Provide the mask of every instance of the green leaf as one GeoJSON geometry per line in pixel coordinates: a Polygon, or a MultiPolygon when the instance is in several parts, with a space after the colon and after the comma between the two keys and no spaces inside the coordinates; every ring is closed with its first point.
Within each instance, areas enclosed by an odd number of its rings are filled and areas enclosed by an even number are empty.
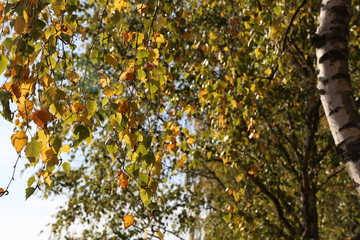
{"type": "Polygon", "coordinates": [[[62,145],[61,139],[57,137],[53,138],[51,140],[51,145],[55,151],[57,153],[58,153],[62,145]]]}
{"type": "Polygon", "coordinates": [[[141,59],[149,56],[149,52],[147,50],[141,49],[143,50],[138,50],[136,54],[136,58],[141,59]]]}
{"type": "Polygon", "coordinates": [[[157,204],[153,202],[152,202],[146,206],[150,209],[148,210],[153,210],[157,208],[157,204]]]}
{"type": "Polygon", "coordinates": [[[96,112],[97,108],[97,102],[93,101],[88,101],[86,104],[86,108],[88,112],[89,115],[92,115],[96,112]]]}
{"type": "Polygon", "coordinates": [[[42,143],[36,140],[33,140],[29,143],[28,143],[25,149],[25,154],[29,161],[31,162],[35,162],[36,158],[40,155],[40,152],[42,148],[42,143]]]}
{"type": "Polygon", "coordinates": [[[127,173],[129,173],[132,177],[137,178],[139,175],[139,170],[140,168],[138,164],[134,163],[127,165],[126,168],[127,173]]]}
{"type": "Polygon", "coordinates": [[[27,186],[29,187],[34,183],[36,179],[35,180],[35,176],[31,176],[28,180],[27,182],[27,186]]]}
{"type": "Polygon", "coordinates": [[[279,6],[275,6],[273,9],[274,13],[278,16],[282,13],[283,9],[282,6],[278,5],[279,6]]]}
{"type": "Polygon", "coordinates": [[[26,192],[25,200],[26,200],[35,192],[35,188],[33,187],[28,187],[27,189],[26,187],[25,194],[26,192]]]}
{"type": "Polygon", "coordinates": [[[13,42],[11,38],[6,38],[3,43],[3,44],[10,52],[11,48],[12,50],[13,42]]]}
{"type": "Polygon", "coordinates": [[[148,152],[146,148],[143,144],[142,144],[138,146],[136,152],[140,155],[146,155],[148,152]]]}
{"type": "Polygon", "coordinates": [[[146,74],[144,70],[140,69],[141,70],[137,70],[137,78],[140,79],[144,79],[146,76],[146,74]]]}
{"type": "Polygon", "coordinates": [[[6,68],[8,63],[8,59],[3,55],[0,55],[0,74],[2,74],[6,68]]]}
{"type": "Polygon", "coordinates": [[[71,168],[70,163],[66,162],[65,161],[62,165],[62,167],[66,174],[69,175],[71,168]]]}
{"type": "Polygon", "coordinates": [[[152,194],[151,190],[147,189],[141,189],[140,192],[140,197],[142,201],[146,206],[150,204],[151,203],[150,199],[152,195],[152,194]]]}
{"type": "Polygon", "coordinates": [[[74,130],[75,139],[79,141],[80,141],[87,139],[89,136],[90,138],[90,132],[88,128],[82,125],[78,125],[80,126],[77,126],[74,130]]]}
{"type": "Polygon", "coordinates": [[[146,187],[148,185],[150,177],[149,176],[149,175],[141,173],[139,175],[139,183],[141,187],[146,187]]]}

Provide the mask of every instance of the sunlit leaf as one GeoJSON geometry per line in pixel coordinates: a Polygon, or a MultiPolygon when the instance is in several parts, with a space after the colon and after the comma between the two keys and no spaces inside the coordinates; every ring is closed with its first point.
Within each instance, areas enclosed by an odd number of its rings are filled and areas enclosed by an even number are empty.
{"type": "Polygon", "coordinates": [[[126,229],[131,226],[135,223],[135,219],[134,218],[132,215],[126,215],[123,217],[124,225],[125,229],[126,229]]]}
{"type": "Polygon", "coordinates": [[[17,132],[11,136],[11,141],[15,149],[18,153],[26,146],[28,139],[28,138],[25,132],[23,131],[19,131],[17,132]]]}

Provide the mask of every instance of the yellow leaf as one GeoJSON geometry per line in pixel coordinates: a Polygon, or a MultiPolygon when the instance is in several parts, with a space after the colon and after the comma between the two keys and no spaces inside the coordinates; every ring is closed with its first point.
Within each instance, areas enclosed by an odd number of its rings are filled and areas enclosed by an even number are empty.
{"type": "Polygon", "coordinates": [[[188,137],[187,143],[190,144],[190,145],[195,143],[195,138],[190,137],[189,139],[188,137]]]}
{"type": "Polygon", "coordinates": [[[174,134],[180,131],[180,127],[175,125],[174,124],[171,128],[171,130],[172,130],[174,134]]]}
{"type": "Polygon", "coordinates": [[[135,223],[135,220],[133,216],[131,215],[127,215],[123,217],[124,225],[125,229],[126,229],[135,223]]]}
{"type": "Polygon", "coordinates": [[[122,11],[120,10],[125,9],[129,7],[130,5],[126,2],[128,1],[122,0],[114,0],[114,8],[117,10],[122,11]]]}
{"type": "Polygon", "coordinates": [[[42,79],[42,83],[41,84],[42,86],[47,88],[52,86],[54,82],[53,78],[48,74],[45,74],[42,79]]]}
{"type": "Polygon", "coordinates": [[[26,146],[28,139],[27,135],[26,134],[24,131],[18,131],[18,132],[12,135],[11,137],[11,141],[13,145],[17,152],[18,153],[26,146]]]}
{"type": "Polygon", "coordinates": [[[200,91],[199,90],[198,97],[201,98],[202,98],[206,96],[209,92],[209,91],[205,89],[200,91]]]}
{"type": "Polygon", "coordinates": [[[165,40],[163,35],[159,33],[155,33],[154,36],[155,34],[155,41],[158,43],[165,43],[165,40]]]}
{"type": "Polygon", "coordinates": [[[18,110],[20,114],[21,114],[24,119],[27,119],[31,116],[29,116],[33,109],[33,102],[29,100],[24,98],[25,97],[21,97],[18,103],[18,110]]]}
{"type": "Polygon", "coordinates": [[[46,147],[42,149],[41,152],[41,156],[43,161],[46,162],[51,159],[51,158],[55,156],[55,154],[52,148],[50,147],[46,147]]]}
{"type": "Polygon", "coordinates": [[[273,71],[269,68],[268,67],[265,71],[265,75],[268,76],[270,76],[272,72],[273,71]]]}
{"type": "Polygon", "coordinates": [[[144,14],[146,12],[147,6],[148,5],[141,3],[143,4],[138,4],[137,7],[137,9],[140,14],[144,14]]]}
{"type": "Polygon", "coordinates": [[[25,9],[23,11],[23,17],[26,23],[30,22],[29,21],[29,18],[27,13],[25,9]]]}
{"type": "Polygon", "coordinates": [[[80,77],[80,76],[76,71],[72,70],[71,69],[68,73],[67,71],[67,78],[74,84],[75,84],[79,81],[80,77]]]}
{"type": "Polygon", "coordinates": [[[85,108],[86,107],[84,103],[79,102],[75,102],[71,107],[72,112],[78,113],[83,111],[85,108]]]}
{"type": "Polygon", "coordinates": [[[159,231],[158,232],[157,230],[156,235],[160,240],[163,240],[164,239],[164,235],[159,231]]]}
{"type": "Polygon", "coordinates": [[[215,33],[214,32],[210,32],[209,36],[211,40],[213,40],[217,39],[217,37],[215,33]]]}
{"type": "Polygon", "coordinates": [[[107,87],[101,92],[108,97],[110,97],[114,95],[114,90],[110,88],[107,87]]]}
{"type": "Polygon", "coordinates": [[[128,133],[130,134],[125,134],[123,140],[124,138],[125,143],[129,145],[132,149],[135,145],[137,140],[137,136],[136,134],[128,133]]]}
{"type": "Polygon", "coordinates": [[[69,153],[70,151],[70,146],[68,145],[63,145],[60,150],[60,152],[65,152],[69,153]]]}

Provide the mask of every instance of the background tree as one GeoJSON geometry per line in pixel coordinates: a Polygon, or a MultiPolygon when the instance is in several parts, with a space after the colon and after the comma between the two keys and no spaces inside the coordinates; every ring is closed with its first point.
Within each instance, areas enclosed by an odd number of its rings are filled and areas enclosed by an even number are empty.
{"type": "MultiPolygon", "coordinates": [[[[40,187],[44,197],[68,194],[69,201],[56,215],[56,222],[52,225],[54,238],[72,238],[71,225],[85,225],[81,238],[145,239],[156,236],[161,239],[166,232],[180,239],[188,234],[194,239],[344,239],[357,231],[358,205],[355,191],[340,191],[353,188],[337,158],[316,88],[315,53],[310,40],[316,29],[316,18],[321,3],[290,1],[214,1],[155,1],[43,1],[29,0],[8,2],[2,5],[3,40],[0,67],[8,79],[1,91],[2,115],[17,125],[12,141],[20,157],[26,156],[29,161],[26,167],[37,171],[30,179],[26,192],[27,198],[40,187]],[[69,150],[72,154],[69,160],[61,156],[69,150]]],[[[358,76],[356,57],[359,48],[356,37],[359,20],[354,13],[350,43],[350,71],[354,77],[358,76]]],[[[7,194],[9,186],[1,191],[7,194]]]]}

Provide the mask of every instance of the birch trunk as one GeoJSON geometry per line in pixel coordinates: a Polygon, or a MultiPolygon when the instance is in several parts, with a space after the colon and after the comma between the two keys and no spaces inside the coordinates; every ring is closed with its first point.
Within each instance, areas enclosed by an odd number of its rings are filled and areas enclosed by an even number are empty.
{"type": "Polygon", "coordinates": [[[357,110],[352,92],[348,64],[348,46],[349,24],[351,16],[351,0],[322,0],[321,10],[319,20],[319,26],[313,39],[313,43],[316,48],[317,64],[318,71],[317,76],[318,82],[317,86],[322,104],[339,154],[356,186],[357,191],[360,195],[360,118],[357,110]]]}

